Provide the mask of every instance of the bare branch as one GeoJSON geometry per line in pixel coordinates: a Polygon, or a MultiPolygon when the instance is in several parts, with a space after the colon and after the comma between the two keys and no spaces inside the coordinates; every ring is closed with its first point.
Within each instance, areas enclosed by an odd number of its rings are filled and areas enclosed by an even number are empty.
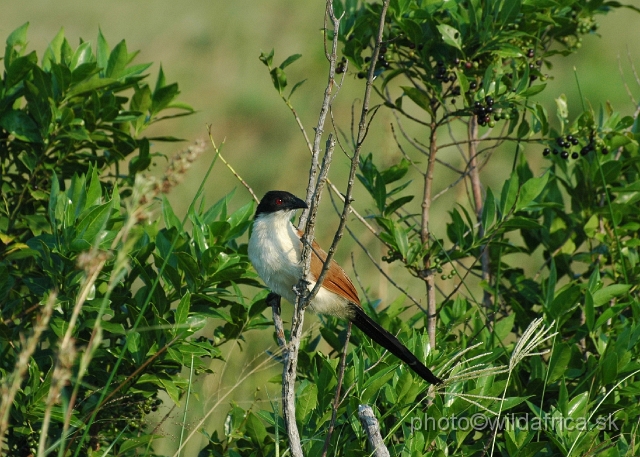
{"type": "Polygon", "coordinates": [[[368,74],[358,130],[356,146],[351,161],[351,166],[344,201],[344,205],[339,225],[331,245],[327,253],[322,273],[319,277],[312,293],[318,293],[314,289],[319,289],[326,274],[338,243],[342,237],[351,205],[353,188],[358,167],[362,145],[367,135],[367,131],[370,99],[372,90],[376,64],[379,55],[384,29],[385,19],[390,0],[384,0],[382,7],[375,45],[371,59],[371,64],[368,74]]]}
{"type": "MultiPolygon", "coordinates": [[[[477,156],[477,147],[478,127],[477,118],[472,116],[468,125],[468,137],[469,143],[468,152],[470,173],[469,174],[476,216],[480,225],[478,231],[478,237],[483,238],[485,229],[482,224],[483,204],[482,186],[480,178],[477,156]]],[[[490,281],[490,263],[489,250],[487,244],[481,248],[481,256],[482,280],[486,281],[490,281]]],[[[488,310],[493,305],[491,293],[484,289],[483,296],[483,304],[488,310]]]]}
{"type": "Polygon", "coordinates": [[[369,405],[359,405],[358,412],[358,416],[365,432],[367,434],[368,440],[373,450],[373,457],[390,457],[390,453],[386,447],[382,438],[378,421],[375,416],[372,409],[369,405]]]}
{"type": "Polygon", "coordinates": [[[235,170],[227,161],[222,155],[219,148],[217,148],[212,136],[211,125],[207,125],[207,130],[209,138],[215,150],[217,155],[232,173],[238,180],[249,192],[253,198],[256,203],[259,203],[259,199],[251,187],[235,170]]]}
{"type": "MultiPolygon", "coordinates": [[[[303,247],[301,257],[303,268],[302,276],[295,288],[297,296],[291,326],[291,340],[284,354],[284,361],[282,387],[284,421],[288,434],[291,453],[292,457],[303,457],[300,437],[295,418],[295,385],[298,355],[305,308],[318,292],[326,275],[338,242],[341,238],[350,209],[353,188],[362,144],[366,136],[370,97],[376,63],[383,34],[386,13],[390,0],[384,1],[380,19],[378,34],[366,86],[356,146],[351,161],[350,175],[344,200],[344,206],[339,225],[328,253],[321,273],[312,291],[307,294],[307,289],[311,258],[311,245],[314,236],[315,218],[336,141],[331,134],[328,138],[322,165],[318,170],[320,146],[326,116],[330,109],[332,90],[335,76],[340,19],[335,17],[332,0],[326,0],[325,37],[327,32],[327,16],[331,19],[333,30],[333,40],[331,53],[328,57],[330,63],[329,80],[325,92],[314,139],[306,200],[309,209],[303,212],[298,227],[305,227],[302,242],[303,247]]],[[[279,318],[277,307],[274,307],[274,320],[279,318]]]]}
{"type": "MultiPolygon", "coordinates": [[[[422,203],[421,230],[421,239],[423,246],[428,247],[430,242],[430,211],[432,200],[434,172],[438,148],[436,140],[437,130],[437,125],[433,117],[430,125],[429,148],[428,165],[424,180],[424,186],[422,203]]],[[[431,262],[429,258],[425,256],[424,263],[424,268],[427,273],[424,278],[427,295],[427,327],[431,349],[435,349],[436,315],[435,278],[430,268],[431,262]]]]}
{"type": "MultiPolygon", "coordinates": [[[[329,69],[328,82],[326,86],[313,141],[312,154],[306,198],[305,201],[310,209],[312,197],[316,190],[316,178],[318,171],[318,164],[320,152],[320,146],[324,129],[327,114],[329,111],[332,100],[332,93],[335,82],[337,56],[340,19],[336,18],[333,9],[333,0],[327,0],[326,8],[324,34],[327,35],[327,16],[331,19],[333,30],[333,36],[331,54],[326,54],[329,61],[329,69]]],[[[305,227],[309,214],[309,209],[303,211],[299,223],[299,227],[305,227]]]]}

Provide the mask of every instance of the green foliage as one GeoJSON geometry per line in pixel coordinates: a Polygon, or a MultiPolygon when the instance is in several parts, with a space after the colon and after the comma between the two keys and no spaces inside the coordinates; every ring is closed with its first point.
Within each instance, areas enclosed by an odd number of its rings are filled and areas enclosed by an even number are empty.
{"type": "MultiPolygon", "coordinates": [[[[247,300],[237,287],[244,284],[258,285],[250,270],[245,246],[237,241],[249,228],[253,202],[233,212],[228,208],[231,194],[207,209],[203,200],[191,206],[183,222],[177,217],[164,195],[187,167],[173,167],[160,183],[137,175],[150,167],[150,142],[174,138],[147,138],[139,135],[148,125],[166,117],[164,110],[177,108],[180,115],[193,111],[175,100],[179,86],[166,83],[162,70],[153,89],[144,82],[147,65],[131,65],[133,57],[122,40],[111,52],[100,33],[95,50],[85,41],[74,51],[61,33],[53,39],[39,66],[34,53],[23,55],[26,41],[26,24],[7,38],[5,73],[0,86],[0,125],[3,205],[0,211],[0,300],[2,304],[0,377],[5,383],[20,375],[13,370],[23,356],[28,367],[10,409],[6,448],[10,455],[36,455],[41,427],[48,426],[44,443],[63,455],[103,455],[104,449],[111,449],[114,455],[136,455],[158,437],[146,429],[147,415],[163,404],[158,394],[164,391],[174,404],[181,404],[189,383],[181,372],[192,369],[195,374],[211,372],[208,360],[222,358],[220,348],[228,340],[242,340],[246,332],[270,324],[262,315],[264,292],[247,300]],[[49,294],[57,294],[51,319],[31,354],[23,337],[31,334],[49,294]],[[207,322],[207,317],[216,318],[212,338],[194,336],[207,322]],[[160,199],[162,221],[150,221],[150,212],[160,199]],[[130,158],[128,174],[119,172],[125,158],[130,158]]],[[[189,163],[193,151],[189,149],[175,157],[172,163],[189,163]]]]}
{"type": "MultiPolygon", "coordinates": [[[[619,114],[608,104],[596,109],[583,100],[582,111],[574,115],[564,94],[556,97],[555,120],[534,97],[547,88],[543,81],[552,76],[552,61],[580,50],[583,34],[597,33],[597,16],[625,6],[637,13],[638,7],[603,1],[437,1],[391,0],[386,19],[374,87],[385,106],[423,131],[402,144],[404,158],[392,164],[379,150],[361,158],[357,179],[371,198],[361,210],[377,223],[378,237],[388,250],[382,261],[400,263],[419,283],[432,276],[443,293],[437,309],[436,347],[425,355],[427,318],[421,313],[401,320],[397,315],[407,309],[396,302],[376,317],[448,381],[444,390],[430,396],[412,374],[353,334],[354,349],[348,355],[344,386],[348,390],[337,410],[336,430],[330,443],[330,455],[369,455],[364,432],[356,418],[359,403],[372,404],[391,455],[415,456],[468,455],[576,456],[581,455],[638,455],[638,384],[640,335],[638,195],[640,129],[637,114],[619,114]],[[516,151],[511,172],[496,190],[483,185],[481,172],[476,183],[484,194],[449,208],[444,234],[422,223],[433,201],[416,202],[439,165],[435,158],[447,133],[468,161],[459,181],[467,182],[483,154],[516,151]],[[556,335],[540,342],[542,353],[519,357],[531,323],[540,317],[556,335]],[[460,357],[479,367],[502,364],[510,368],[504,372],[457,378],[469,366],[452,363],[460,357]],[[527,154],[531,143],[547,158],[541,171],[527,154]],[[483,142],[492,130],[509,148],[483,142]],[[469,132],[465,139],[457,137],[459,131],[469,132]]],[[[304,450],[309,456],[322,453],[336,385],[338,361],[305,349],[301,354],[298,412],[304,450]]],[[[345,55],[362,80],[369,71],[382,7],[380,3],[345,0],[334,4],[345,55]]],[[[327,318],[320,333],[336,352],[340,351],[346,334],[342,323],[327,318]]],[[[257,456],[277,452],[278,446],[245,427],[243,453],[251,454],[249,443],[263,443],[257,456]]],[[[258,414],[275,441],[286,433],[276,414],[258,414]]]]}
{"type": "MultiPolygon", "coordinates": [[[[483,455],[638,455],[639,284],[639,118],[617,113],[609,105],[572,115],[565,96],[556,97],[556,120],[533,98],[542,91],[553,60],[579,50],[580,36],[598,29],[594,18],[622,5],[603,1],[440,1],[392,0],[386,24],[375,86],[385,105],[423,128],[427,154],[391,163],[374,151],[359,163],[358,181],[371,197],[365,208],[387,250],[384,261],[400,263],[421,286],[428,277],[449,293],[438,301],[436,347],[429,347],[425,312],[412,315],[403,295],[381,311],[377,301],[362,303],[366,310],[448,383],[434,394],[403,365],[354,331],[328,455],[371,455],[357,413],[360,404],[372,404],[392,456],[483,455]],[[443,234],[423,225],[418,209],[427,171],[418,168],[439,152],[438,131],[464,125],[470,136],[456,144],[466,151],[478,142],[481,129],[503,127],[503,139],[517,151],[512,170],[500,187],[484,189],[481,201],[462,202],[448,209],[443,234]],[[545,148],[545,170],[536,170],[523,152],[530,143],[545,148]],[[530,323],[544,322],[549,331],[531,336],[530,323]],[[537,337],[538,345],[522,348],[537,337]]],[[[163,194],[175,179],[145,180],[138,174],[150,167],[152,141],[176,139],[140,136],[149,123],[193,111],[176,101],[179,86],[166,83],[162,69],[153,89],[144,82],[148,65],[134,65],[123,41],[110,51],[101,33],[95,48],[84,42],[74,51],[59,33],[38,66],[35,53],[27,53],[25,25],[8,37],[0,109],[3,206],[0,215],[1,378],[8,381],[27,344],[19,337],[30,333],[47,295],[57,290],[54,313],[34,352],[11,409],[8,449],[17,456],[36,452],[37,435],[49,410],[48,444],[69,455],[150,455],[154,439],[147,415],[160,406],[160,390],[175,404],[185,404],[189,383],[184,373],[209,373],[208,359],[221,358],[220,345],[272,325],[264,316],[266,290],[247,299],[244,285],[261,287],[249,267],[243,237],[249,228],[253,204],[230,211],[230,194],[208,209],[197,195],[182,221],[163,194]],[[213,338],[195,337],[207,318],[214,318],[213,338]],[[156,201],[161,220],[150,223],[149,212],[156,201]],[[80,354],[64,353],[66,334],[80,354]],[[47,398],[64,379],[52,403],[47,398]],[[127,172],[120,171],[124,158],[130,163],[127,172]]],[[[339,368],[336,356],[346,339],[345,322],[324,316],[321,331],[308,333],[300,347],[296,409],[305,455],[320,455],[331,419],[339,368]],[[334,353],[318,348],[322,337],[334,353]]],[[[223,428],[209,435],[201,456],[286,454],[288,444],[279,402],[273,398],[269,407],[231,405],[223,428]]],[[[335,3],[337,17],[343,13],[344,54],[364,77],[369,57],[381,5],[347,0],[335,3]]],[[[274,67],[274,51],[260,56],[277,91],[288,106],[297,82],[286,97],[286,68],[300,57],[296,53],[274,67]]]]}
{"type": "Polygon", "coordinates": [[[137,52],[129,53],[125,41],[121,41],[110,51],[106,39],[99,32],[95,48],[88,42],[82,42],[76,49],[72,48],[61,30],[51,42],[39,65],[35,51],[27,52],[27,23],[13,32],[7,40],[4,57],[4,75],[0,83],[0,165],[2,169],[2,187],[3,203],[0,207],[0,230],[4,235],[3,243],[20,242],[41,233],[46,222],[47,192],[55,174],[62,186],[76,174],[86,174],[92,166],[100,176],[106,175],[102,184],[111,190],[115,185],[132,185],[136,173],[147,170],[151,164],[151,141],[174,141],[173,137],[149,138],[140,135],[148,126],[160,120],[191,113],[192,108],[175,100],[179,92],[177,83],[167,84],[161,68],[154,89],[146,82],[149,64],[132,64],[137,52]],[[125,159],[129,159],[128,173],[120,169],[125,159]],[[166,114],[167,109],[172,109],[174,114],[166,114]]]}

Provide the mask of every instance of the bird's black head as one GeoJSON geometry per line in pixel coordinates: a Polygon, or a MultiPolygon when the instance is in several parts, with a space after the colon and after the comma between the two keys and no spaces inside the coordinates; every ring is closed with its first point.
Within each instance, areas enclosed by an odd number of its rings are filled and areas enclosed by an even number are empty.
{"type": "Polygon", "coordinates": [[[284,191],[269,191],[264,196],[257,207],[255,215],[256,217],[262,214],[267,214],[279,211],[289,211],[304,208],[308,208],[307,203],[288,192],[284,191]]]}

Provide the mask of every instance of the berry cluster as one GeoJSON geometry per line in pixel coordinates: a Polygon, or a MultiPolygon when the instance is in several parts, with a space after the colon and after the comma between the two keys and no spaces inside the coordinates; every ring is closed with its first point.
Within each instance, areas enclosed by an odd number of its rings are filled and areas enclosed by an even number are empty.
{"type": "Polygon", "coordinates": [[[94,450],[98,448],[102,445],[109,444],[104,441],[104,436],[115,436],[126,427],[131,430],[136,430],[142,428],[145,424],[145,416],[153,412],[157,411],[162,402],[155,394],[149,397],[136,393],[136,394],[123,396],[106,405],[100,412],[96,424],[101,424],[92,429],[92,435],[90,445],[94,450]],[[103,428],[106,434],[100,432],[103,428]]]}
{"type": "MultiPolygon", "coordinates": [[[[438,61],[436,64],[434,78],[443,83],[454,82],[457,78],[455,72],[449,72],[443,61],[438,61]]],[[[458,61],[459,63],[459,59],[455,59],[458,61]]]]}
{"type": "Polygon", "coordinates": [[[494,111],[493,104],[494,106],[494,99],[490,96],[485,96],[484,104],[478,100],[474,104],[473,113],[476,115],[478,124],[481,126],[489,125],[489,127],[495,127],[495,122],[490,118],[494,111]]]}
{"type": "MultiPolygon", "coordinates": [[[[566,160],[570,157],[575,160],[582,156],[586,156],[591,152],[596,150],[596,143],[592,135],[591,135],[586,143],[578,150],[576,149],[572,151],[573,147],[580,146],[580,141],[576,136],[569,134],[564,137],[560,136],[556,138],[554,147],[546,147],[543,151],[543,156],[548,156],[551,154],[556,155],[560,155],[561,158],[566,160]]],[[[603,155],[607,155],[609,152],[608,148],[601,146],[600,151],[603,155]]]]}

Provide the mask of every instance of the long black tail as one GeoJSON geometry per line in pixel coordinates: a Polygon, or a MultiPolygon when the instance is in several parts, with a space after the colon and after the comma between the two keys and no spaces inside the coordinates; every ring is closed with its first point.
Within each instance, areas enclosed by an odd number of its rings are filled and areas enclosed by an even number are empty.
{"type": "Polygon", "coordinates": [[[442,380],[437,377],[423,364],[419,361],[415,355],[411,352],[392,334],[383,328],[366,314],[362,308],[354,304],[350,304],[353,314],[352,322],[362,331],[372,339],[408,365],[412,370],[429,383],[434,384],[441,384],[442,380]]]}

